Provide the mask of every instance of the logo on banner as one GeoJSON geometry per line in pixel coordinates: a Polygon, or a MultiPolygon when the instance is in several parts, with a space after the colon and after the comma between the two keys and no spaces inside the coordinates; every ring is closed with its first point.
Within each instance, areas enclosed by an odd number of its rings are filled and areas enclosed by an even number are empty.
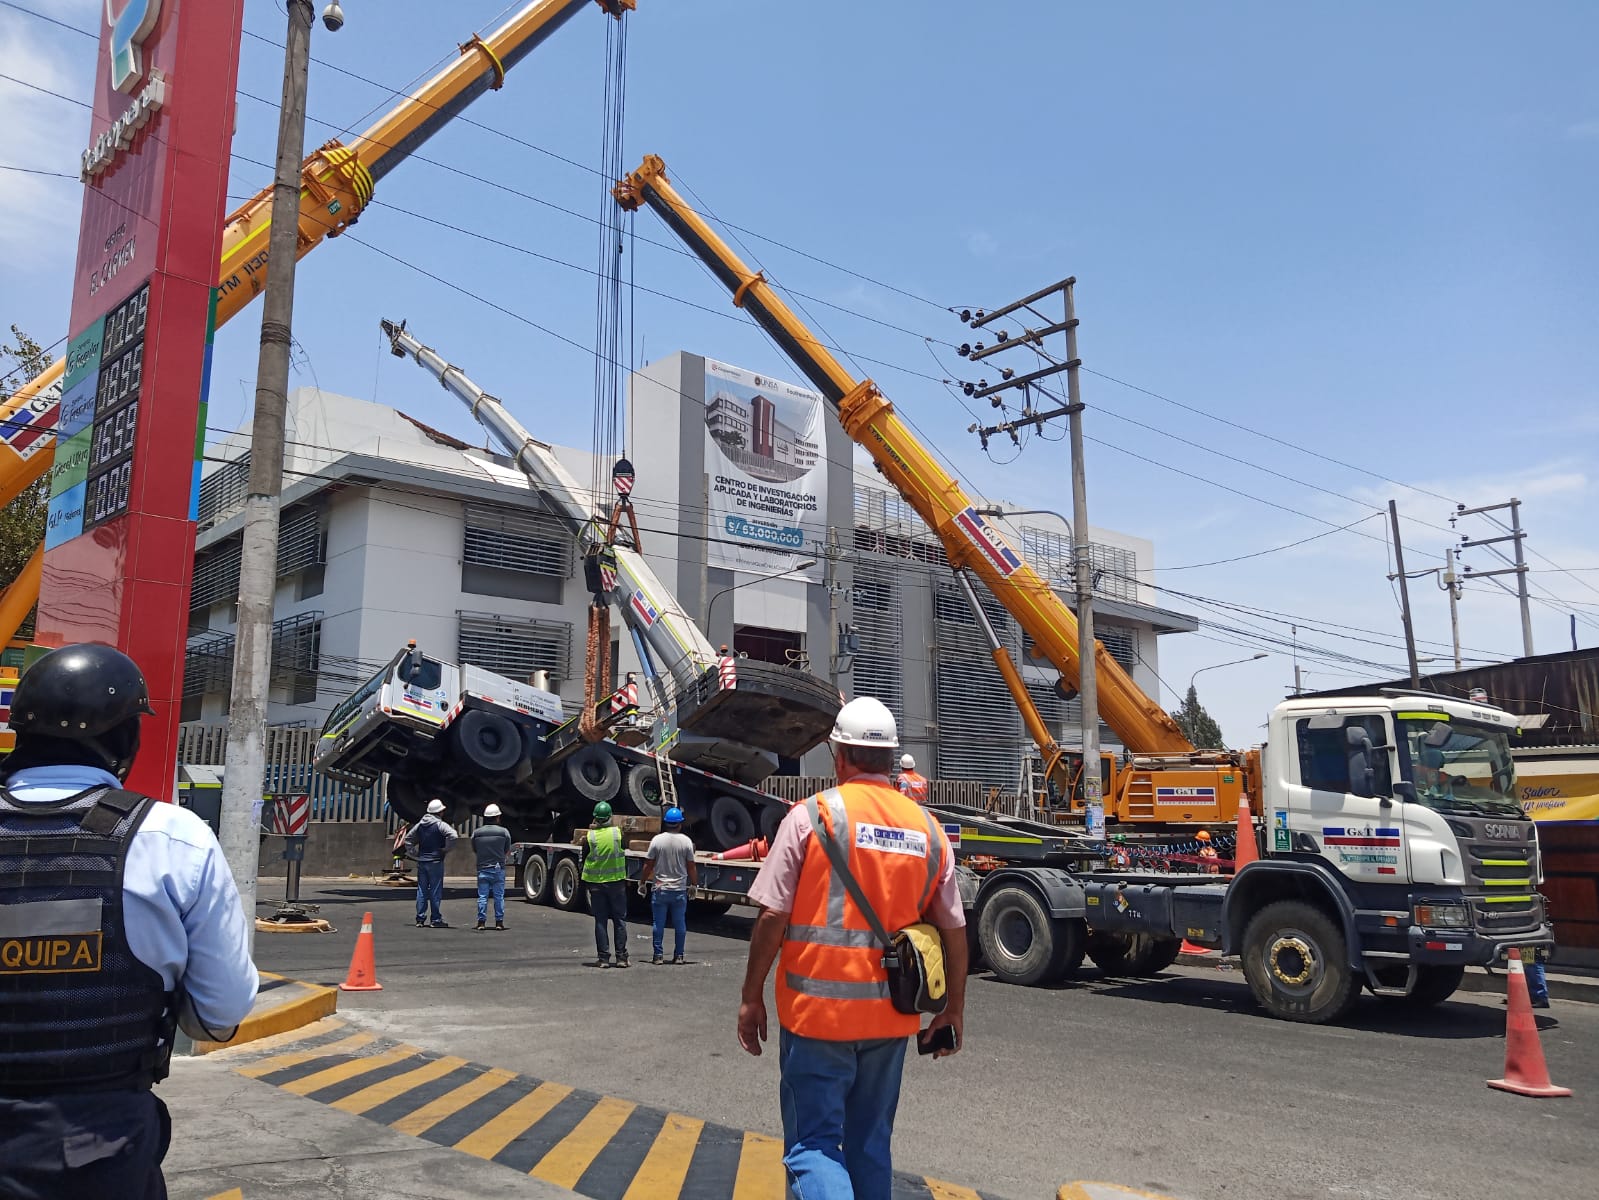
{"type": "Polygon", "coordinates": [[[110,47],[110,69],[112,86],[119,92],[130,93],[144,73],[142,61],[142,46],[157,22],[161,9],[161,0],[127,0],[119,14],[114,9],[115,0],[106,0],[106,19],[111,28],[110,47]]]}

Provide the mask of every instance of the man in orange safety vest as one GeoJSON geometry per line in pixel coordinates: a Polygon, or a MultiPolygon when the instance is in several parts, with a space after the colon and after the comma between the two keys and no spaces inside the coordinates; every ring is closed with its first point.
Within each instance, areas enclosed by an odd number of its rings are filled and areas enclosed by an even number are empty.
{"type": "Polygon", "coordinates": [[[900,770],[896,780],[896,786],[900,792],[921,805],[925,805],[929,797],[929,780],[915,771],[915,758],[906,752],[899,760],[900,770]]]}
{"type": "Polygon", "coordinates": [[[898,741],[894,717],[880,701],[861,696],[842,707],[830,738],[838,786],[793,807],[781,825],[748,896],[763,907],[752,934],[738,1022],[738,1038],[745,1051],[758,1056],[767,1037],[766,978],[781,955],[776,988],[780,1033],[780,1090],[786,1169],[795,1195],[888,1200],[892,1190],[891,1139],[907,1039],[916,1034],[930,1047],[935,1032],[948,1026],[949,1045],[934,1051],[936,1058],[957,1052],[961,1043],[968,950],[953,854],[938,822],[889,783],[898,741]],[[883,947],[832,864],[821,837],[832,840],[883,928],[891,932],[924,921],[943,931],[948,1004],[923,1032],[918,1015],[899,1012],[889,997],[883,947]]]}

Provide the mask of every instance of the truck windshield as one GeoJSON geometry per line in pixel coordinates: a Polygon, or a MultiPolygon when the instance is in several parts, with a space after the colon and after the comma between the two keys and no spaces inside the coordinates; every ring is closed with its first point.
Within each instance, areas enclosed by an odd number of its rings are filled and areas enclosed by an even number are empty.
{"type": "Polygon", "coordinates": [[[420,655],[415,658],[409,679],[401,680],[412,689],[418,691],[431,691],[439,688],[442,678],[442,668],[439,661],[420,655]]]}
{"type": "Polygon", "coordinates": [[[1518,816],[1522,811],[1515,797],[1515,770],[1507,732],[1493,726],[1432,715],[1400,715],[1397,723],[1401,744],[1408,752],[1408,769],[1419,802],[1440,811],[1481,812],[1518,816]]]}

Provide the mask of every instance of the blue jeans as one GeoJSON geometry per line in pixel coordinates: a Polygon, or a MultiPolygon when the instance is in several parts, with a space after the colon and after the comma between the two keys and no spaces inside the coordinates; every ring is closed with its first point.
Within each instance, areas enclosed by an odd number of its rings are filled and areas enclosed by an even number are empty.
{"type": "Polygon", "coordinates": [[[806,1038],[784,1029],[779,1033],[780,1097],[784,1137],[784,1163],[793,1195],[799,1200],[890,1200],[892,1189],[891,1140],[908,1038],[843,1042],[806,1038]]]}
{"type": "Polygon", "coordinates": [[[687,891],[683,890],[658,890],[651,890],[651,903],[653,919],[653,953],[656,958],[663,955],[664,933],[667,920],[671,921],[674,932],[674,958],[682,958],[685,952],[687,891]]]}
{"type": "Polygon", "coordinates": [[[1528,961],[1523,965],[1529,992],[1529,999],[1534,1002],[1547,1001],[1549,997],[1544,963],[1528,961]]]}
{"type": "Polygon", "coordinates": [[[495,867],[479,867],[477,875],[477,922],[481,924],[485,923],[488,901],[493,896],[496,923],[504,923],[505,871],[503,866],[495,867]]]}
{"type": "Polygon", "coordinates": [[[431,921],[436,924],[443,921],[441,906],[443,888],[444,866],[443,861],[427,862],[419,861],[416,865],[417,884],[416,919],[420,922],[426,919],[431,905],[431,921]]]}

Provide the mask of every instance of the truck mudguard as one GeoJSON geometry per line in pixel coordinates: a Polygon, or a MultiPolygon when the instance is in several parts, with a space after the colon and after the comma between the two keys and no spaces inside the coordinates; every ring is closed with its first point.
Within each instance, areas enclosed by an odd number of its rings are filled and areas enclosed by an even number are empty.
{"type": "Polygon", "coordinates": [[[1003,869],[993,872],[985,878],[979,891],[979,900],[997,887],[1009,884],[1019,884],[1027,886],[1037,893],[1050,917],[1056,919],[1084,918],[1087,910],[1083,887],[1070,873],[1057,868],[1041,867],[1003,869]]]}
{"type": "Polygon", "coordinates": [[[1362,943],[1356,926],[1354,905],[1339,876],[1321,860],[1307,859],[1266,859],[1247,864],[1235,877],[1223,902],[1222,922],[1225,939],[1223,950],[1227,955],[1240,953],[1244,930],[1251,916],[1272,900],[1325,895],[1332,903],[1342,923],[1351,967],[1362,968],[1362,943]],[[1281,886],[1285,881],[1291,885],[1287,890],[1281,886]]]}

